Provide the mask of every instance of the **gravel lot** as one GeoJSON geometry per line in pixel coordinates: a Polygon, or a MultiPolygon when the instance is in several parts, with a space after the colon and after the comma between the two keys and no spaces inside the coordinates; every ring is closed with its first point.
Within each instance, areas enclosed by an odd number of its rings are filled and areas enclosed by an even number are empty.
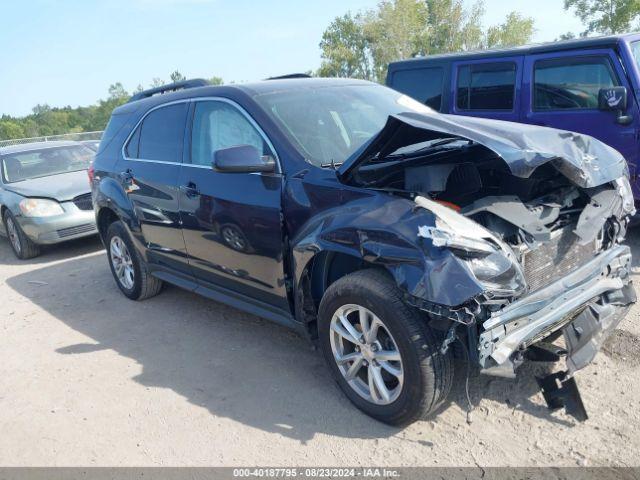
{"type": "MultiPolygon", "coordinates": [[[[127,301],[117,290],[97,238],[49,249],[39,258],[24,262],[16,260],[4,238],[0,242],[0,465],[72,466],[231,465],[385,466],[448,465],[489,466],[588,465],[640,466],[640,344],[639,307],[634,308],[594,363],[578,374],[578,381],[590,419],[581,425],[561,412],[549,413],[533,379],[534,372],[545,365],[525,365],[516,381],[474,375],[471,380],[471,397],[478,405],[470,425],[466,422],[466,402],[461,380],[438,418],[402,429],[391,428],[366,417],[349,404],[329,376],[320,354],[295,334],[263,320],[169,286],[160,296],[141,303],[127,301]]],[[[640,230],[629,238],[640,260],[640,230]]]]}

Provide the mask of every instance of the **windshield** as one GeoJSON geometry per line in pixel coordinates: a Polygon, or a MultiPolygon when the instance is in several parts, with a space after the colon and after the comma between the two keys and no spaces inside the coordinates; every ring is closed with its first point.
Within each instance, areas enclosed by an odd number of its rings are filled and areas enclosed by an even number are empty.
{"type": "Polygon", "coordinates": [[[310,163],[319,166],[342,163],[352,154],[381,130],[385,124],[389,115],[407,112],[434,113],[431,109],[410,98],[386,87],[373,85],[335,86],[303,89],[259,95],[255,99],[274,120],[310,163]]]}
{"type": "Polygon", "coordinates": [[[43,177],[88,169],[95,152],[84,146],[78,145],[76,146],[53,147],[14,153],[2,157],[2,175],[5,183],[12,183],[35,178],[43,177]]]}

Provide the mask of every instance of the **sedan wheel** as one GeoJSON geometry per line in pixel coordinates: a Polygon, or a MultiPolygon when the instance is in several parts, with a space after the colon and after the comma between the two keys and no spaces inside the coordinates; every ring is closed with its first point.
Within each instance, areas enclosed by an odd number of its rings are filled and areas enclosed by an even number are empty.
{"type": "Polygon", "coordinates": [[[402,390],[404,378],[403,364],[396,342],[383,322],[367,308],[354,304],[348,304],[339,308],[333,315],[330,325],[330,339],[333,356],[340,372],[351,388],[364,399],[378,405],[386,405],[394,402],[399,396],[402,390]]]}
{"type": "Polygon", "coordinates": [[[114,271],[118,280],[123,287],[128,290],[134,289],[135,281],[135,273],[130,253],[124,241],[118,236],[111,237],[110,246],[110,257],[114,271]]]}
{"type": "Polygon", "coordinates": [[[10,241],[17,255],[20,255],[21,251],[22,251],[22,247],[16,225],[11,217],[7,217],[6,220],[7,233],[10,241]]]}

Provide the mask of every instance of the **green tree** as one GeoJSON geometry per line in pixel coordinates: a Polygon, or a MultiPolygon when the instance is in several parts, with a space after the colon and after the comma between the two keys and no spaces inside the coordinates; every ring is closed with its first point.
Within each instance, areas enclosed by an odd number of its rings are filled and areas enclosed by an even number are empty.
{"type": "Polygon", "coordinates": [[[8,119],[2,118],[0,121],[0,139],[9,139],[25,137],[24,130],[19,123],[12,119],[8,119]]]}
{"type": "Polygon", "coordinates": [[[424,47],[429,37],[428,8],[426,3],[413,0],[384,0],[379,5],[377,12],[369,12],[364,18],[363,31],[370,51],[374,79],[383,79],[386,72],[386,66],[389,62],[399,58],[408,58],[424,52],[424,47]]]}
{"type": "Polygon", "coordinates": [[[170,78],[172,83],[173,83],[186,80],[186,77],[181,73],[177,70],[176,70],[170,74],[170,78]]]}
{"type": "Polygon", "coordinates": [[[598,33],[607,34],[623,33],[630,30],[633,22],[640,16],[640,0],[564,0],[564,6],[565,10],[573,10],[575,14],[582,22],[586,28],[584,34],[598,33]]]}
{"type": "Polygon", "coordinates": [[[353,15],[349,12],[341,17],[336,17],[323,34],[320,44],[322,52],[322,63],[318,72],[319,76],[338,77],[352,77],[368,79],[373,79],[373,63],[371,51],[371,41],[367,37],[364,30],[366,22],[362,14],[353,15]]]}
{"type": "Polygon", "coordinates": [[[214,76],[209,79],[209,83],[212,85],[223,85],[224,83],[223,79],[222,78],[217,76],[214,76]]]}
{"type": "Polygon", "coordinates": [[[534,20],[514,12],[509,13],[503,23],[490,27],[485,31],[482,26],[484,7],[482,2],[478,2],[467,8],[463,0],[382,0],[376,9],[354,14],[350,12],[334,19],[323,34],[320,44],[322,62],[317,74],[323,76],[352,77],[383,81],[389,62],[415,56],[523,44],[530,41],[534,31],[534,20]]]}
{"type": "Polygon", "coordinates": [[[123,85],[119,82],[111,85],[108,90],[110,100],[115,100],[126,99],[129,97],[129,93],[124,89],[123,85]]]}
{"type": "Polygon", "coordinates": [[[156,77],[155,76],[152,80],[152,81],[149,86],[151,88],[156,88],[162,86],[166,84],[166,82],[160,78],[156,77]]]}
{"type": "Polygon", "coordinates": [[[533,36],[534,30],[534,23],[533,18],[525,17],[515,12],[511,12],[507,17],[504,23],[499,25],[490,27],[487,32],[486,37],[486,42],[485,46],[489,48],[515,46],[525,43],[533,36]]]}

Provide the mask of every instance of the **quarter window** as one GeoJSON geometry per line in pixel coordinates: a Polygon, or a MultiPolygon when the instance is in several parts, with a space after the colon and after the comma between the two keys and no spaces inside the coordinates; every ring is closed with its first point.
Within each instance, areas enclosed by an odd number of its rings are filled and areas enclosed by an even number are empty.
{"type": "Polygon", "coordinates": [[[534,110],[594,109],[598,108],[599,89],[617,86],[618,84],[610,63],[606,57],[583,57],[581,58],[561,58],[539,61],[535,63],[534,72],[534,110]]]}
{"type": "Polygon", "coordinates": [[[193,123],[191,149],[191,163],[198,165],[211,166],[214,152],[218,150],[234,146],[245,145],[255,146],[263,155],[273,155],[268,145],[255,127],[238,109],[228,103],[216,101],[196,102],[193,123]]]}
{"type": "Polygon", "coordinates": [[[170,162],[180,162],[185,123],[188,103],[179,103],[162,107],[152,111],[148,114],[131,138],[126,147],[126,153],[131,158],[170,162]]]}
{"type": "Polygon", "coordinates": [[[513,110],[515,93],[516,65],[512,62],[498,62],[460,66],[458,70],[457,95],[457,108],[461,110],[513,110]]]}
{"type": "Polygon", "coordinates": [[[396,71],[393,75],[393,88],[398,91],[412,97],[437,111],[440,111],[441,106],[443,83],[443,69],[439,67],[435,68],[426,68],[396,71]]]}

